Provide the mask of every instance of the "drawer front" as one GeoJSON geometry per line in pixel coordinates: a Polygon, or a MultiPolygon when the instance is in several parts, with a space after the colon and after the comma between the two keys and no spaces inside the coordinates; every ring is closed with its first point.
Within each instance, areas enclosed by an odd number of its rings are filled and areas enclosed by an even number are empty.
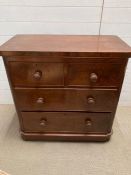
{"type": "Polygon", "coordinates": [[[110,132],[111,128],[111,114],[109,113],[91,113],[73,112],[22,112],[22,117],[24,129],[27,132],[61,132],[70,133],[106,133],[110,132]]]}
{"type": "Polygon", "coordinates": [[[54,85],[55,86],[59,86],[64,85],[63,65],[62,63],[39,63],[21,62],[9,62],[9,69],[11,77],[12,82],[14,86],[25,86],[29,87],[33,86],[37,87],[42,86],[50,86],[54,85]]]}
{"type": "Polygon", "coordinates": [[[100,89],[102,90],[76,89],[59,89],[61,88],[55,89],[51,89],[53,88],[47,89],[35,89],[31,88],[29,89],[15,89],[15,94],[17,102],[18,105],[21,110],[26,111],[38,111],[36,110],[45,111],[95,111],[105,111],[109,112],[115,109],[117,102],[117,90],[108,90],[100,89]]]}
{"type": "Polygon", "coordinates": [[[107,86],[111,87],[112,86],[117,87],[121,83],[123,72],[123,68],[121,64],[113,64],[109,63],[105,64],[99,63],[93,63],[95,64],[89,63],[91,64],[68,64],[67,74],[66,81],[66,85],[69,86],[92,86],[97,87],[101,86],[105,87],[107,86]]]}

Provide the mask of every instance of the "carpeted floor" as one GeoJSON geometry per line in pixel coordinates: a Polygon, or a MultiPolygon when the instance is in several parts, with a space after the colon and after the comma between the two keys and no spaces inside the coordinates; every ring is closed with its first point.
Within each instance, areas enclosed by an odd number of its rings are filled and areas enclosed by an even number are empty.
{"type": "Polygon", "coordinates": [[[12,175],[131,175],[131,107],[119,107],[117,111],[116,117],[113,128],[114,132],[112,138],[109,142],[103,143],[92,143],[84,142],[86,143],[58,142],[35,142],[23,141],[20,137],[18,130],[19,127],[17,117],[15,113],[14,105],[0,105],[0,169],[12,175]]]}

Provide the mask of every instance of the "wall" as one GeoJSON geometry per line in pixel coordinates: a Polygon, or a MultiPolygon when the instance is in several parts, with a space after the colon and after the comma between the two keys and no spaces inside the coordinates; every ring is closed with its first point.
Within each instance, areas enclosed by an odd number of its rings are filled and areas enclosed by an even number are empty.
{"type": "MultiPolygon", "coordinates": [[[[90,35],[99,34],[112,34],[120,36],[123,39],[129,44],[131,45],[131,0],[68,0],[20,0],[0,0],[0,45],[16,34],[86,34],[90,35]]],[[[13,103],[10,90],[5,71],[2,59],[0,59],[0,104],[13,103]]],[[[128,65],[128,66],[120,100],[119,105],[131,105],[131,60],[128,65]]]]}

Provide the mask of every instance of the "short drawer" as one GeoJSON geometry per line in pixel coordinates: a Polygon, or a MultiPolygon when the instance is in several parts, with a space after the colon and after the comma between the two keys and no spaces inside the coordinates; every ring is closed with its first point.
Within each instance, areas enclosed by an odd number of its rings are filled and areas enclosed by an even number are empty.
{"type": "Polygon", "coordinates": [[[19,107],[21,111],[72,111],[105,111],[109,112],[115,109],[115,108],[117,104],[117,90],[115,89],[96,89],[98,90],[90,89],[63,89],[59,88],[55,89],[51,88],[47,88],[41,89],[42,88],[36,89],[31,88],[27,89],[26,88],[24,89],[15,89],[15,95],[18,106],[19,107]]]}
{"type": "Polygon", "coordinates": [[[111,128],[111,114],[109,113],[96,113],[68,112],[22,112],[22,117],[24,129],[25,132],[48,132],[71,133],[106,133],[110,132],[111,128]]]}
{"type": "Polygon", "coordinates": [[[9,62],[9,68],[11,79],[12,82],[14,86],[21,86],[32,87],[53,86],[63,86],[64,84],[63,66],[63,64],[61,63],[46,63],[38,62],[40,63],[22,62],[9,62]]]}
{"type": "Polygon", "coordinates": [[[79,64],[75,63],[77,64],[68,64],[67,72],[66,81],[65,80],[67,86],[81,86],[98,87],[107,87],[105,86],[112,87],[118,87],[120,84],[122,80],[123,71],[124,71],[121,64],[102,63],[101,63],[79,64]]]}

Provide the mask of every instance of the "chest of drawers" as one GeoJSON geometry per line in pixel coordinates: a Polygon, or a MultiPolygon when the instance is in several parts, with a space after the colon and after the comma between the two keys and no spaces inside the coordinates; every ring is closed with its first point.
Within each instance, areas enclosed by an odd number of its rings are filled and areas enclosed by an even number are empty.
{"type": "Polygon", "coordinates": [[[26,140],[56,140],[79,141],[105,141],[109,140],[112,133],[112,126],[120,94],[128,59],[131,55],[131,48],[119,38],[115,36],[73,36],[51,35],[17,35],[0,47],[0,53],[3,57],[14,101],[19,119],[22,138],[26,140]]]}

